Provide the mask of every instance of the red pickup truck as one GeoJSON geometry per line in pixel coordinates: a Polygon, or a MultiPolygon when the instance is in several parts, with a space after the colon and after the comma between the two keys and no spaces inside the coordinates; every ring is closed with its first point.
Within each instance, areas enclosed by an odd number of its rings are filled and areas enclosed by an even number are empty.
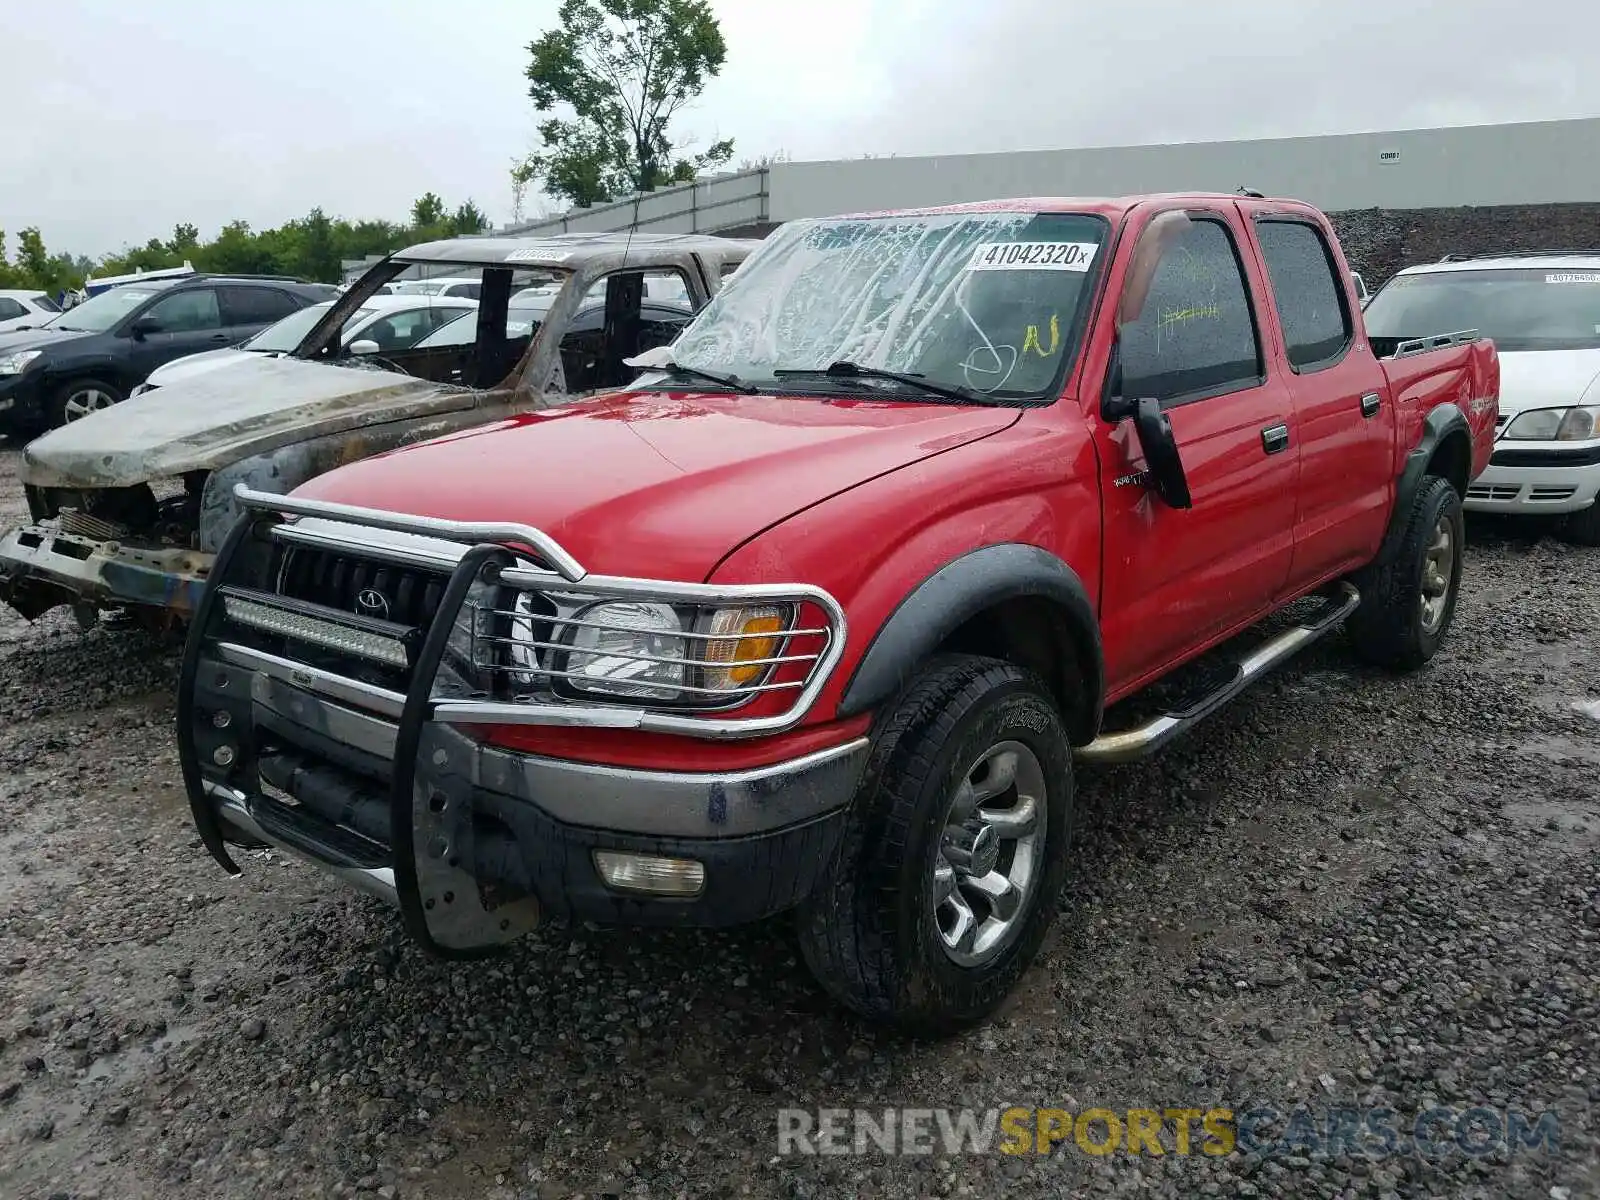
{"type": "Polygon", "coordinates": [[[1131,761],[1155,750],[1303,647],[1343,624],[1356,654],[1399,670],[1427,663],[1449,629],[1462,572],[1462,494],[1488,460],[1500,379],[1495,347],[1468,331],[1388,345],[1368,339],[1349,271],[1326,217],[1306,204],[1245,195],[1160,195],[1108,200],[1020,200],[792,223],[777,230],[672,345],[632,361],[644,372],[624,391],[513,418],[333,470],[286,497],[238,489],[246,512],[215,566],[186,648],[179,716],[180,755],[195,821],[212,855],[237,873],[227,846],[281,846],[396,904],[411,935],[434,953],[471,956],[518,936],[546,915],[624,925],[727,925],[794,909],[805,959],[829,993],[862,1013],[912,1030],[952,1030],[989,1014],[1038,951],[1068,869],[1075,761],[1131,761]]]}

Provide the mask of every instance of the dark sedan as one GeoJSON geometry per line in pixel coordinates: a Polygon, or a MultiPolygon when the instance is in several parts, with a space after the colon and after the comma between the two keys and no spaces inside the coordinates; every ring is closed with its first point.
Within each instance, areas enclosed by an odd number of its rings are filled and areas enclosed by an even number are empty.
{"type": "Polygon", "coordinates": [[[0,433],[33,436],[121,401],[158,366],[187,355],[236,344],[305,306],[336,297],[333,287],[278,278],[193,276],[126,284],[95,297],[33,329],[0,334],[0,433]]]}

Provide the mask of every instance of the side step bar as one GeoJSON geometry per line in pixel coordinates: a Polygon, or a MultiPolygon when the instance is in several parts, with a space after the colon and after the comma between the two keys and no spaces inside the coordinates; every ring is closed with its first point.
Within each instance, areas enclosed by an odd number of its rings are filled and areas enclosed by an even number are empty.
{"type": "Polygon", "coordinates": [[[1223,684],[1182,709],[1160,715],[1140,727],[1103,735],[1074,753],[1079,760],[1094,763],[1128,763],[1146,758],[1239,694],[1266,673],[1339,626],[1361,602],[1357,588],[1344,582],[1330,599],[1329,611],[1311,624],[1296,626],[1274,637],[1237,663],[1231,675],[1223,684]]]}

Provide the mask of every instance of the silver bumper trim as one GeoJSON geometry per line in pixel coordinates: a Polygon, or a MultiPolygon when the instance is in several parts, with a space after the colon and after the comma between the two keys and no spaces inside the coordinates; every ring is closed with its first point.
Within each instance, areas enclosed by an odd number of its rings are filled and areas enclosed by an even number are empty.
{"type": "Polygon", "coordinates": [[[292,855],[345,883],[398,906],[398,897],[393,870],[389,868],[366,869],[335,866],[284,843],[267,834],[256,821],[250,810],[248,799],[243,793],[206,779],[202,785],[221,819],[249,837],[292,855]]]}

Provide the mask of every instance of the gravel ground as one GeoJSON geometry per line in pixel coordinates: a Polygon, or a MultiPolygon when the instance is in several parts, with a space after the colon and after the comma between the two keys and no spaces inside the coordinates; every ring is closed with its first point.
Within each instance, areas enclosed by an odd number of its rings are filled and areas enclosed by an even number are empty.
{"type": "MultiPolygon", "coordinates": [[[[189,825],[171,738],[174,649],[135,632],[81,634],[61,612],[33,625],[0,613],[0,1196],[115,1200],[373,1195],[386,1197],[1103,1195],[1582,1197],[1600,1194],[1594,1104],[1600,1093],[1600,556],[1519,528],[1475,525],[1463,599],[1448,650],[1423,673],[1397,680],[1354,667],[1338,638],[1312,651],[1152,764],[1081,774],[1073,878],[1047,949],[1003,1014],[986,1028],[938,1045],[891,1040],[832,1011],[806,977],[782,923],[726,935],[549,929],[485,966],[438,964],[408,946],[381,905],[325,886],[310,868],[259,852],[232,881],[205,856],[189,825]],[[778,1157],[777,1109],[828,1106],[1291,1107],[1392,1106],[1403,1130],[1419,1108],[1485,1105],[1558,1112],[1559,1149],[1424,1158],[1317,1153],[1093,1157],[1069,1143],[1050,1156],[778,1157]]],[[[0,451],[0,520],[19,518],[15,450],[0,451]]]]}

